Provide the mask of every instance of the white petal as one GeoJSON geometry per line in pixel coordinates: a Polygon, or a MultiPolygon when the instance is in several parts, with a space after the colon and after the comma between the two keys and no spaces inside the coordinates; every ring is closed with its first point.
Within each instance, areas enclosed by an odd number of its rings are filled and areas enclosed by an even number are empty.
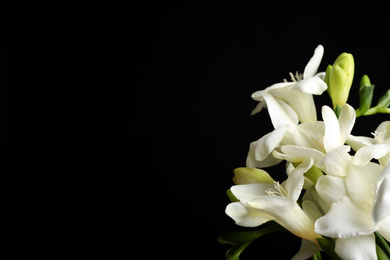
{"type": "Polygon", "coordinates": [[[308,122],[315,121],[317,120],[316,109],[316,108],[312,94],[303,93],[299,91],[292,90],[290,91],[285,91],[284,90],[282,94],[280,90],[279,93],[281,99],[285,100],[294,110],[297,114],[301,122],[308,122]]]}
{"type": "Polygon", "coordinates": [[[378,178],[382,171],[383,167],[375,163],[370,163],[363,167],[359,167],[352,165],[349,173],[346,177],[346,184],[348,192],[350,197],[356,204],[360,205],[365,206],[370,210],[373,202],[373,198],[372,196],[375,192],[375,188],[378,178]]]}
{"type": "Polygon", "coordinates": [[[314,163],[316,163],[322,159],[324,155],[324,154],[319,151],[315,149],[309,148],[293,145],[285,145],[281,147],[282,154],[276,151],[274,151],[274,152],[275,157],[282,159],[286,159],[287,161],[294,162],[301,162],[305,160],[310,158],[313,159],[314,163]]]}
{"type": "Polygon", "coordinates": [[[262,196],[268,196],[266,192],[265,191],[269,189],[274,187],[274,185],[273,184],[265,183],[250,183],[252,184],[248,184],[236,185],[231,187],[231,191],[237,199],[244,203],[246,202],[262,196]]]}
{"type": "Polygon", "coordinates": [[[316,238],[320,236],[314,232],[314,226],[311,220],[304,212],[297,203],[291,201],[283,197],[274,196],[272,197],[269,196],[260,198],[247,203],[249,207],[251,207],[271,216],[275,221],[287,229],[292,233],[299,237],[309,240],[316,243],[317,242],[316,238]]]}
{"type": "Polygon", "coordinates": [[[272,153],[267,156],[266,158],[261,161],[257,161],[255,158],[255,149],[253,149],[251,148],[248,153],[246,161],[246,167],[255,168],[263,168],[273,166],[278,164],[283,160],[274,157],[274,156],[272,153]]]}
{"type": "Polygon", "coordinates": [[[317,77],[310,77],[302,80],[298,82],[290,89],[294,90],[298,90],[303,93],[309,94],[320,95],[327,89],[327,85],[326,84],[321,78],[317,77]]]}
{"type": "Polygon", "coordinates": [[[339,118],[340,132],[341,142],[343,145],[349,136],[355,123],[356,117],[356,113],[353,107],[347,104],[346,104],[342,107],[339,118]]]}
{"type": "Polygon", "coordinates": [[[376,225],[379,227],[378,232],[388,241],[390,241],[390,216],[384,219],[376,225]]]}
{"type": "Polygon", "coordinates": [[[253,146],[255,146],[255,159],[259,161],[264,160],[280,143],[282,141],[287,130],[287,126],[286,125],[280,127],[269,133],[265,135],[257,141],[253,143],[253,146]]]}
{"type": "Polygon", "coordinates": [[[287,192],[289,200],[293,201],[291,202],[296,202],[300,195],[302,190],[304,181],[303,174],[313,166],[313,160],[309,159],[307,159],[301,163],[296,167],[288,178],[285,185],[285,188],[287,192]]]}
{"type": "Polygon", "coordinates": [[[341,141],[340,129],[339,122],[334,112],[331,108],[327,106],[323,106],[322,109],[322,115],[325,125],[324,144],[325,150],[329,152],[330,151],[335,148],[343,144],[341,141]]]}
{"type": "Polygon", "coordinates": [[[376,229],[372,222],[370,212],[364,210],[360,207],[353,203],[348,197],[344,197],[337,202],[332,205],[328,213],[323,217],[317,220],[315,224],[315,231],[320,234],[326,236],[337,238],[349,238],[354,237],[360,235],[367,235],[373,233],[376,229]]]}
{"type": "Polygon", "coordinates": [[[325,153],[326,152],[323,146],[323,139],[325,128],[325,124],[321,121],[316,121],[314,122],[309,122],[303,123],[297,126],[295,130],[294,139],[296,145],[299,146],[316,149],[317,150],[325,153]]]}
{"type": "Polygon", "coordinates": [[[258,113],[265,107],[266,107],[266,103],[263,99],[263,101],[259,102],[257,106],[252,110],[251,115],[254,115],[258,113]]]}
{"type": "Polygon", "coordinates": [[[385,177],[377,189],[375,199],[372,213],[373,219],[375,222],[379,222],[386,218],[390,215],[390,177],[385,177]]]}
{"type": "Polygon", "coordinates": [[[349,135],[347,138],[346,143],[351,146],[354,151],[358,151],[361,148],[365,146],[375,144],[375,140],[372,138],[367,137],[363,136],[357,136],[349,135]]]}
{"type": "Polygon", "coordinates": [[[255,100],[258,101],[262,101],[263,99],[263,95],[269,92],[269,91],[281,88],[284,88],[292,85],[296,83],[292,82],[280,82],[282,83],[277,83],[271,86],[266,88],[266,89],[254,92],[251,97],[255,100]]]}
{"type": "Polygon", "coordinates": [[[317,252],[321,250],[321,248],[316,244],[310,241],[303,239],[302,240],[301,246],[299,252],[290,260],[304,260],[309,258],[315,254],[317,252]]]}
{"type": "Polygon", "coordinates": [[[317,71],[322,59],[324,53],[324,49],[322,45],[318,45],[314,52],[314,54],[306,66],[304,70],[304,75],[303,73],[304,78],[308,78],[314,76],[317,71]]]}
{"type": "Polygon", "coordinates": [[[372,158],[378,159],[385,156],[386,154],[390,152],[390,145],[386,144],[376,144],[374,145],[366,146],[359,149],[355,154],[352,161],[353,164],[358,166],[361,167],[365,166],[368,162],[370,162],[372,158]]]}
{"type": "Polygon", "coordinates": [[[324,175],[319,178],[316,185],[316,190],[321,198],[328,202],[330,204],[334,203],[341,199],[341,198],[349,196],[348,195],[348,193],[345,182],[345,178],[337,177],[328,175],[324,175]]]}
{"type": "Polygon", "coordinates": [[[304,211],[310,218],[314,223],[317,219],[318,219],[323,216],[322,212],[320,210],[317,206],[315,202],[307,200],[306,200],[302,202],[302,207],[304,211]]]}
{"type": "Polygon", "coordinates": [[[298,117],[294,110],[286,103],[285,102],[281,100],[277,100],[272,96],[269,94],[264,94],[263,96],[265,101],[266,101],[270,117],[273,125],[275,129],[287,124],[288,125],[293,128],[295,128],[298,123],[298,117]]]}
{"type": "Polygon", "coordinates": [[[335,248],[335,252],[342,258],[346,260],[377,260],[376,250],[375,237],[374,233],[369,235],[361,236],[345,239],[337,239],[335,248]]]}
{"type": "Polygon", "coordinates": [[[325,172],[326,174],[336,176],[346,176],[348,173],[350,169],[351,165],[351,158],[349,154],[347,153],[351,150],[349,146],[340,146],[328,152],[319,162],[318,162],[316,166],[325,172]]]}
{"type": "Polygon", "coordinates": [[[249,208],[245,206],[240,202],[233,202],[235,203],[231,203],[227,206],[225,211],[227,215],[231,217],[235,222],[238,225],[246,227],[255,227],[260,225],[270,220],[273,220],[267,215],[262,213],[262,212],[249,208]]]}
{"type": "Polygon", "coordinates": [[[376,132],[380,134],[382,137],[382,141],[383,141],[390,138],[390,121],[384,121],[377,127],[376,132]]]}

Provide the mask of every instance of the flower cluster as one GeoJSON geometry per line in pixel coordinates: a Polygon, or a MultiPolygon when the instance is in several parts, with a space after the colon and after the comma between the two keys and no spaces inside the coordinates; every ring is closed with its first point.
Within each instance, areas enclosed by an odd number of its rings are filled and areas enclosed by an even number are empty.
{"type": "Polygon", "coordinates": [[[277,230],[285,230],[303,239],[300,250],[292,259],[319,259],[322,251],[334,259],[390,259],[390,249],[386,241],[390,241],[390,121],[383,121],[369,137],[351,135],[357,117],[379,113],[390,113],[390,91],[386,92],[379,100],[376,106],[371,105],[374,87],[367,76],[363,75],[360,85],[360,107],[355,110],[347,101],[354,76],[354,60],[351,54],[343,53],[323,72],[317,73],[324,51],[323,46],[319,45],[302,73],[290,74],[291,80],[278,83],[252,94],[252,98],[260,102],[251,114],[255,114],[267,108],[274,130],[251,143],[247,157],[246,166],[234,170],[234,185],[228,191],[228,195],[232,202],[226,207],[226,214],[232,218],[236,224],[245,227],[260,227],[258,230],[224,234],[218,239],[222,243],[227,243],[235,245],[227,254],[227,258],[238,259],[240,254],[254,239],[277,230]],[[276,165],[282,162],[286,163],[286,179],[281,183],[273,179],[264,168],[276,165]],[[318,119],[313,95],[321,95],[327,91],[332,101],[332,107],[322,105],[321,112],[322,121],[318,119]]]}

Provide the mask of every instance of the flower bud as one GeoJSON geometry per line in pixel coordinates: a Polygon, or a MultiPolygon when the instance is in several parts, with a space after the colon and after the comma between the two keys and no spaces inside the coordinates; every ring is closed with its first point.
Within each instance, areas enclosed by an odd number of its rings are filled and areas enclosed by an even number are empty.
{"type": "Polygon", "coordinates": [[[333,104],[334,108],[336,108],[338,104],[341,107],[346,103],[348,98],[350,89],[352,84],[354,73],[354,60],[352,55],[347,53],[341,53],[338,57],[334,63],[330,72],[329,83],[330,91],[333,104]]]}
{"type": "Polygon", "coordinates": [[[260,183],[268,183],[272,184],[274,183],[274,179],[265,171],[260,169],[254,168],[245,167],[242,167],[234,169],[234,173],[235,175],[233,178],[234,183],[238,185],[239,184],[260,183]]]}

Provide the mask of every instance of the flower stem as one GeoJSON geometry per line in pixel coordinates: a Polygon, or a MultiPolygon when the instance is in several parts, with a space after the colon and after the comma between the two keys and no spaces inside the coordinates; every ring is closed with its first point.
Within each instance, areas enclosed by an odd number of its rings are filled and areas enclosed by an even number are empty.
{"type": "MultiPolygon", "coordinates": [[[[377,232],[375,232],[376,242],[377,244],[383,251],[387,256],[387,257],[390,257],[390,247],[386,240],[384,239],[382,235],[381,235],[377,232]]],[[[390,258],[386,258],[388,259],[390,258]]]]}

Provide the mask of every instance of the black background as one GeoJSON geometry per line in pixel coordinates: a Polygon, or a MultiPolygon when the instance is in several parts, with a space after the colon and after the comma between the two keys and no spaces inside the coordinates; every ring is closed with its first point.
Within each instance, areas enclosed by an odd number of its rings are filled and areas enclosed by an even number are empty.
{"type": "MultiPolygon", "coordinates": [[[[250,113],[257,103],[250,99],[250,94],[289,77],[288,72],[302,72],[317,45],[322,44],[326,50],[319,71],[324,70],[342,51],[354,54],[356,66],[354,86],[349,103],[357,107],[358,79],[367,73],[376,87],[375,101],[387,88],[389,51],[388,44],[388,9],[377,3],[325,3],[318,5],[299,3],[265,3],[254,5],[235,4],[229,1],[213,5],[203,5],[192,3],[171,5],[155,4],[127,4],[119,2],[108,4],[97,1],[89,5],[2,6],[0,14],[0,99],[1,105],[0,116],[0,179],[1,235],[5,249],[36,255],[72,255],[81,248],[83,256],[121,253],[128,258],[140,253],[143,260],[153,257],[167,257],[171,259],[222,259],[227,246],[219,245],[216,240],[221,233],[245,229],[236,226],[223,212],[229,201],[224,193],[232,184],[233,169],[244,165],[249,144],[272,130],[267,111],[251,117],[250,113]]],[[[256,259],[261,255],[268,259],[290,258],[299,249],[300,239],[278,233],[258,240],[243,255],[243,259],[256,259]],[[279,250],[270,250],[277,244],[279,250]]],[[[352,133],[368,135],[387,117],[383,115],[359,119],[352,133]]],[[[330,102],[326,94],[316,98],[317,109],[330,102]]],[[[284,178],[283,166],[268,171],[280,180],[284,178]]]]}

